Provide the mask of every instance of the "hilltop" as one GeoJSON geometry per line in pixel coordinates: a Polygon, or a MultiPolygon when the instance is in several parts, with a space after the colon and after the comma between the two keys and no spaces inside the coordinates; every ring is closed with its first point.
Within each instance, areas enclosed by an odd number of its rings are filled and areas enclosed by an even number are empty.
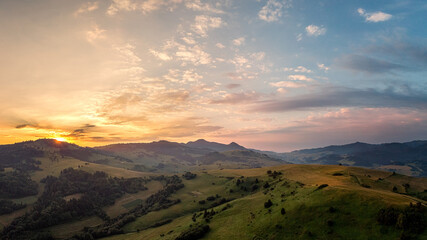
{"type": "Polygon", "coordinates": [[[223,144],[214,142],[210,142],[203,139],[199,139],[193,142],[191,141],[183,145],[193,148],[205,149],[209,149],[211,151],[221,152],[225,151],[238,150],[249,150],[244,147],[234,142],[233,142],[229,144],[223,144]]]}

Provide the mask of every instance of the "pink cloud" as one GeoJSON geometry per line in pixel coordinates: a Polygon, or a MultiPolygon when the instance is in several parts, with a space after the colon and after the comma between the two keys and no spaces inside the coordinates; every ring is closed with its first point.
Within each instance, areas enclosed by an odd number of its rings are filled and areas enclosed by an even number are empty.
{"type": "Polygon", "coordinates": [[[423,139],[427,136],[427,113],[414,110],[387,108],[344,108],[336,110],[307,116],[304,120],[288,122],[279,127],[272,129],[243,129],[216,136],[223,141],[235,141],[244,146],[267,150],[272,150],[282,152],[305,148],[320,147],[331,145],[352,143],[358,141],[373,143],[380,143],[396,141],[399,142],[423,139]]]}

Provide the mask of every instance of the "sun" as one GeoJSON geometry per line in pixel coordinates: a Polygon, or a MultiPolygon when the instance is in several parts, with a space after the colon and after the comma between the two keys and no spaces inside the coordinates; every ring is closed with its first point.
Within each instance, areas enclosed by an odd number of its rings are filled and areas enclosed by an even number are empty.
{"type": "Polygon", "coordinates": [[[67,142],[67,139],[60,137],[55,137],[57,138],[53,138],[56,140],[62,142],[67,142]]]}

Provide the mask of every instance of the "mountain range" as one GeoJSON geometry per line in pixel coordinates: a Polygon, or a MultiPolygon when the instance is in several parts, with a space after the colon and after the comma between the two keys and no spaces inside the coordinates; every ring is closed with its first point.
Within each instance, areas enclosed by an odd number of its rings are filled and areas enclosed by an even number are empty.
{"type": "Polygon", "coordinates": [[[343,145],[334,145],[321,148],[305,149],[290,152],[280,153],[246,148],[236,143],[225,144],[207,141],[203,139],[186,143],[181,143],[165,141],[160,141],[148,143],[132,143],[114,144],[93,148],[80,146],[51,139],[41,139],[37,140],[7,145],[0,145],[0,167],[4,168],[19,164],[24,168],[38,168],[34,161],[35,157],[47,156],[53,159],[69,157],[84,161],[124,168],[138,171],[163,172],[173,172],[229,168],[253,168],[286,164],[318,164],[356,166],[390,171],[412,176],[427,176],[427,141],[415,141],[400,143],[368,144],[359,142],[343,145]]]}
{"type": "Polygon", "coordinates": [[[339,164],[349,166],[358,166],[397,172],[402,174],[414,176],[426,176],[427,172],[427,141],[417,141],[397,143],[370,144],[359,142],[343,145],[336,145],[320,148],[306,149],[294,151],[286,153],[277,153],[267,152],[270,156],[284,160],[288,162],[302,164],[339,164]]]}

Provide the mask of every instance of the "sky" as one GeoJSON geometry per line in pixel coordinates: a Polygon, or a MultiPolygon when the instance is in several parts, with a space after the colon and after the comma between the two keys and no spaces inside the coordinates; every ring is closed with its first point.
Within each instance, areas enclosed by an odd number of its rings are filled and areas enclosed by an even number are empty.
{"type": "Polygon", "coordinates": [[[0,145],[41,138],[60,138],[84,146],[95,146],[121,142],[146,142],[162,140],[185,142],[202,138],[207,140],[228,143],[234,141],[246,147],[283,152],[297,149],[349,143],[357,141],[376,143],[427,139],[427,2],[402,0],[352,1],[330,0],[317,1],[309,0],[101,0],[97,1],[63,0],[0,0],[0,145]]]}

